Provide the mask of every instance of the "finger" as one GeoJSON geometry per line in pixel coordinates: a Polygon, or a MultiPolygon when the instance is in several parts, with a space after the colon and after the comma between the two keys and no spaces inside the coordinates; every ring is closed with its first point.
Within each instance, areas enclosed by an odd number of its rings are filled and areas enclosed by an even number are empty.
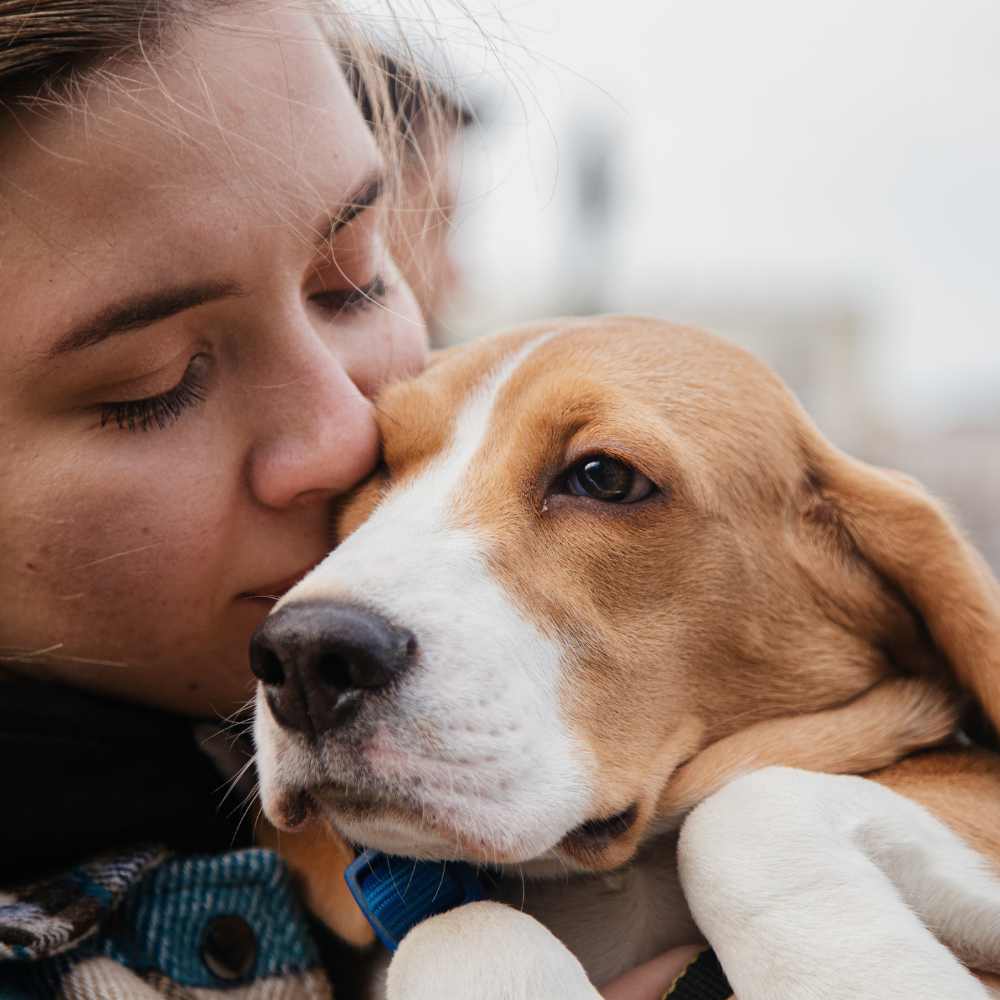
{"type": "Polygon", "coordinates": [[[601,991],[601,995],[607,1000],[660,1000],[666,991],[704,948],[704,945],[690,945],[671,950],[628,972],[609,983],[601,991]]]}

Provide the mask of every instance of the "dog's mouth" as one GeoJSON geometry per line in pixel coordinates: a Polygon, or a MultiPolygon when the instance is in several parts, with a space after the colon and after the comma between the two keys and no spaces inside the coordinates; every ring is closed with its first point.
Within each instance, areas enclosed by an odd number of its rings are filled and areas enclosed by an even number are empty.
{"type": "Polygon", "coordinates": [[[638,802],[633,802],[627,808],[607,817],[588,820],[565,835],[558,845],[558,852],[586,869],[603,869],[616,867],[631,857],[640,812],[638,802]]]}
{"type": "Polygon", "coordinates": [[[270,820],[280,829],[286,832],[295,832],[314,820],[336,809],[357,816],[370,817],[386,807],[386,803],[371,795],[363,795],[345,786],[326,783],[306,788],[301,787],[288,790],[277,799],[269,813],[270,820]]]}
{"type": "Polygon", "coordinates": [[[290,793],[281,802],[279,809],[286,822],[281,828],[295,829],[315,820],[327,821],[357,849],[374,847],[387,853],[408,857],[435,858],[440,851],[443,856],[484,862],[492,855],[490,845],[449,822],[446,817],[434,813],[426,803],[400,794],[387,795],[332,782],[290,793]]]}
{"type": "MultiPolygon", "coordinates": [[[[344,833],[343,822],[364,824],[395,818],[405,826],[420,828],[428,835],[450,841],[460,854],[469,853],[469,860],[486,861],[490,852],[472,838],[467,838],[449,824],[435,823],[424,805],[402,800],[399,796],[384,797],[337,783],[326,783],[308,790],[301,789],[284,797],[281,808],[284,829],[299,828],[306,823],[324,816],[344,833]]],[[[616,848],[634,832],[639,818],[639,804],[634,802],[626,808],[610,816],[588,820],[566,833],[555,848],[558,852],[586,868],[607,868],[610,854],[618,855],[616,848]]],[[[388,853],[411,854],[400,846],[388,853]]],[[[501,862],[507,860],[493,853],[493,860],[501,862]]],[[[351,841],[357,843],[357,838],[348,836],[351,841]]]]}
{"type": "Polygon", "coordinates": [[[563,840],[563,844],[572,844],[591,849],[599,849],[629,832],[635,824],[638,817],[638,804],[634,802],[625,809],[607,818],[589,820],[569,832],[563,840]]]}

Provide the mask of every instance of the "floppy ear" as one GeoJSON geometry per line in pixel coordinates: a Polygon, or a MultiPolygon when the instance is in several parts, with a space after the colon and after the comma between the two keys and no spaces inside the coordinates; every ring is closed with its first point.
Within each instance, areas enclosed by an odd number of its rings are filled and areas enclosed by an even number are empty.
{"type": "Polygon", "coordinates": [[[343,940],[356,947],[363,948],[375,941],[374,932],[352,896],[344,879],[344,872],[354,859],[354,852],[340,836],[320,821],[315,821],[302,831],[294,833],[279,832],[262,816],[254,829],[257,843],[280,854],[299,883],[303,900],[310,911],[343,940]]]}
{"type": "Polygon", "coordinates": [[[821,497],[834,508],[836,518],[857,551],[889,585],[896,589],[923,620],[930,638],[962,687],[973,693],[996,732],[1000,732],[1000,585],[983,559],[944,510],[918,483],[901,474],[878,469],[843,454],[817,435],[808,448],[813,460],[811,473],[821,497]]]}

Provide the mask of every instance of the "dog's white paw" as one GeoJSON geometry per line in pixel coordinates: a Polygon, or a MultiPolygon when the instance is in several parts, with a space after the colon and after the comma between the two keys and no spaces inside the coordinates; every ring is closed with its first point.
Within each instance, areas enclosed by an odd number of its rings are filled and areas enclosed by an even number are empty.
{"type": "Polygon", "coordinates": [[[813,1000],[820,997],[852,997],[856,1000],[907,1000],[946,997],[950,1000],[986,1000],[987,992],[953,954],[978,957],[980,968],[993,967],[983,960],[997,954],[1000,940],[1000,883],[987,872],[984,862],[937,819],[915,803],[869,780],[772,767],[738,778],[697,807],[685,823],[679,843],[679,870],[692,915],[715,949],[740,1000],[813,1000]]]}
{"type": "Polygon", "coordinates": [[[578,961],[554,935],[533,918],[506,905],[490,902],[474,902],[425,921],[407,934],[388,968],[387,1000],[549,1000],[597,1000],[599,995],[578,961]]]}

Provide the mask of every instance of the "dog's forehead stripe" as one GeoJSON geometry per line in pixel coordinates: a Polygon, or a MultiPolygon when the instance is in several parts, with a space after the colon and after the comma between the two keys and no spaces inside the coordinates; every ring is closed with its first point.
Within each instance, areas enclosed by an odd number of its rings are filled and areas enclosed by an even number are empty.
{"type": "Polygon", "coordinates": [[[450,442],[442,451],[412,482],[392,493],[374,514],[372,521],[396,520],[400,523],[422,521],[443,527],[447,519],[446,509],[453,501],[476,455],[485,441],[492,422],[498,398],[513,376],[533,353],[562,331],[552,330],[535,337],[486,374],[471,391],[454,424],[454,429],[450,442]]]}
{"type": "MultiPolygon", "coordinates": [[[[531,354],[562,331],[552,330],[535,337],[487,373],[471,391],[455,422],[451,442],[414,479],[391,491],[357,532],[345,539],[333,556],[340,565],[356,550],[367,545],[370,537],[378,535],[384,545],[410,551],[419,540],[441,539],[448,528],[449,510],[472,462],[486,438],[491,425],[497,399],[514,374],[531,354]]],[[[449,535],[449,548],[466,547],[468,559],[475,559],[480,540],[454,533],[449,535]]],[[[306,581],[318,582],[323,576],[323,563],[306,581]]]]}
{"type": "Polygon", "coordinates": [[[455,431],[450,447],[445,451],[446,461],[451,465],[464,468],[469,465],[484,440],[491,423],[497,400],[504,387],[528,358],[543,345],[558,335],[560,331],[552,330],[534,338],[503,361],[485,377],[473,391],[470,398],[461,411],[455,423],[455,431]]]}

